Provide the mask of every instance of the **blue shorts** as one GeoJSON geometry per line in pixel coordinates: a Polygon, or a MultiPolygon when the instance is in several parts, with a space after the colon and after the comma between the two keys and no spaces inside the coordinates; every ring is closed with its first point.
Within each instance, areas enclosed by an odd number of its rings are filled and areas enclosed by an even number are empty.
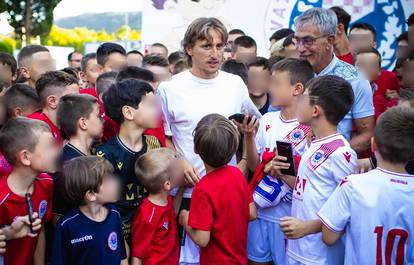
{"type": "Polygon", "coordinates": [[[280,229],[279,223],[271,222],[262,219],[258,219],[249,223],[248,232],[248,236],[247,251],[249,260],[256,262],[268,262],[272,261],[278,265],[286,265],[286,239],[283,233],[280,229]]]}

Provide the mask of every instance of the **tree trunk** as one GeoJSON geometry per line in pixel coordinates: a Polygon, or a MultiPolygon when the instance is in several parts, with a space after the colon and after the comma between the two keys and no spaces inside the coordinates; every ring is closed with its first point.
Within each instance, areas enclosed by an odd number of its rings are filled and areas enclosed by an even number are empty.
{"type": "Polygon", "coordinates": [[[31,32],[32,12],[32,0],[26,0],[25,13],[24,25],[25,29],[26,43],[29,44],[30,44],[31,32]]]}

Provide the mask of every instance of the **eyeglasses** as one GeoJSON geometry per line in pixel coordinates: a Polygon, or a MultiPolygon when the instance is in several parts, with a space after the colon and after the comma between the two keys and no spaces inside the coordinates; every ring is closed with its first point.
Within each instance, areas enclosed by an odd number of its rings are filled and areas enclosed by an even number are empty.
{"type": "Polygon", "coordinates": [[[309,48],[314,44],[316,40],[327,37],[332,36],[331,34],[325,34],[318,37],[307,36],[302,38],[295,36],[292,39],[293,42],[297,49],[299,47],[301,43],[302,43],[304,47],[309,48]]]}

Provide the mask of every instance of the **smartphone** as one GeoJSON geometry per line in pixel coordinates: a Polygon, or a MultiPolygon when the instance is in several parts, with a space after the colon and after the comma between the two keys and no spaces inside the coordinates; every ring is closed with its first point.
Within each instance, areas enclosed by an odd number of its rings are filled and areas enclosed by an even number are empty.
{"type": "MultiPolygon", "coordinates": [[[[234,120],[239,123],[243,123],[243,122],[245,115],[240,113],[235,114],[231,115],[228,119],[230,120],[234,120]]],[[[249,124],[252,118],[252,117],[249,116],[247,122],[247,124],[249,124]]]]}
{"type": "Polygon", "coordinates": [[[288,159],[284,162],[287,163],[291,164],[290,165],[289,169],[281,169],[281,173],[286,175],[295,176],[296,176],[295,168],[295,164],[293,152],[293,148],[291,143],[280,141],[276,141],[277,150],[277,154],[280,156],[286,157],[288,159]]]}
{"type": "Polygon", "coordinates": [[[28,209],[28,213],[30,225],[30,230],[32,234],[34,234],[33,227],[33,209],[31,199],[31,195],[28,193],[26,193],[25,196],[26,202],[28,209]]]}

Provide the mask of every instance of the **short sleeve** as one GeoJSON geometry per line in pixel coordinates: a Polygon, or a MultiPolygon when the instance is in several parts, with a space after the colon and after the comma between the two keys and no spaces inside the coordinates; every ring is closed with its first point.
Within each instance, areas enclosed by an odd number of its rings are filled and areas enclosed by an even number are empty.
{"type": "Polygon", "coordinates": [[[65,263],[66,258],[65,253],[66,255],[65,243],[65,239],[63,233],[63,229],[61,225],[61,222],[58,222],[55,232],[54,236],[53,247],[51,262],[52,265],[64,265],[65,263]]]}
{"type": "Polygon", "coordinates": [[[161,103],[162,117],[165,134],[165,135],[169,136],[173,135],[172,134],[170,126],[171,122],[171,117],[169,113],[168,106],[168,101],[164,86],[166,86],[162,83],[161,83],[158,90],[158,95],[160,99],[161,103]]]}
{"type": "Polygon", "coordinates": [[[192,196],[190,207],[189,218],[188,222],[189,226],[195,229],[206,231],[210,231],[212,226],[213,220],[213,210],[211,202],[207,193],[196,186],[193,191],[192,196]]]}
{"type": "Polygon", "coordinates": [[[346,176],[356,173],[357,165],[358,167],[357,156],[356,154],[352,149],[348,148],[339,148],[339,149],[335,151],[332,155],[331,162],[331,171],[333,179],[335,180],[338,185],[346,176]]]}
{"type": "Polygon", "coordinates": [[[354,103],[351,110],[353,119],[357,119],[369,117],[374,115],[373,95],[371,86],[368,81],[363,79],[360,74],[357,81],[352,82],[352,86],[355,86],[353,90],[354,92],[354,103]]]}
{"type": "Polygon", "coordinates": [[[142,259],[145,259],[151,256],[152,252],[152,240],[156,231],[156,227],[152,224],[140,217],[139,212],[134,217],[132,225],[132,256],[142,259]]]}
{"type": "Polygon", "coordinates": [[[349,196],[351,193],[352,185],[347,178],[344,178],[341,183],[336,189],[326,202],[322,207],[318,213],[320,220],[331,230],[338,233],[344,230],[351,217],[351,204],[349,196]]]}

